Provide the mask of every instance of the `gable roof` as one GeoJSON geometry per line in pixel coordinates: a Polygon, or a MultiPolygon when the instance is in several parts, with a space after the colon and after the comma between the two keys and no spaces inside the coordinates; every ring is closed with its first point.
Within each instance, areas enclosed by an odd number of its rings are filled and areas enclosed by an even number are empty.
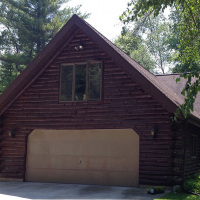
{"type": "MultiPolygon", "coordinates": [[[[113,58],[114,62],[120,66],[129,74],[132,79],[142,86],[142,88],[150,94],[162,104],[168,111],[172,113],[176,111],[177,107],[184,102],[180,96],[175,93],[156,76],[150,73],[111,42],[101,34],[85,21],[76,15],[73,16],[56,35],[49,43],[36,57],[27,67],[16,79],[4,92],[0,97],[0,115],[24,92],[37,78],[49,65],[69,42],[80,29],[104,51],[111,57],[113,58]]],[[[192,113],[194,116],[199,117],[194,113],[192,113]]]]}

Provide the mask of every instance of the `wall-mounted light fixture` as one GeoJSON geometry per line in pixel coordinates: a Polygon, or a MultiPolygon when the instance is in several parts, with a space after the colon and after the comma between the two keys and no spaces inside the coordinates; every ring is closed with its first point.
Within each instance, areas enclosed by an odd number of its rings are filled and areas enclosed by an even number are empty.
{"type": "Polygon", "coordinates": [[[78,50],[76,51],[81,50],[83,49],[83,45],[81,44],[76,46],[75,45],[75,50],[78,50]]]}
{"type": "Polygon", "coordinates": [[[15,133],[14,129],[10,129],[8,132],[9,137],[11,137],[11,138],[15,137],[15,133]]]}
{"type": "Polygon", "coordinates": [[[155,125],[155,127],[151,129],[151,134],[153,138],[157,138],[156,137],[158,133],[158,129],[155,125]]]}

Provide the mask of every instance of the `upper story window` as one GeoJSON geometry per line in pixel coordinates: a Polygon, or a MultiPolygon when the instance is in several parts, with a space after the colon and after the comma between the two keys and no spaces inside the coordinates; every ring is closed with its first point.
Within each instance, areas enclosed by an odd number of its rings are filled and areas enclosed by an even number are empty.
{"type": "Polygon", "coordinates": [[[95,100],[99,100],[101,99],[101,95],[102,73],[102,63],[99,61],[88,61],[87,63],[83,63],[65,64],[61,66],[61,75],[60,96],[60,101],[82,101],[95,100]]]}

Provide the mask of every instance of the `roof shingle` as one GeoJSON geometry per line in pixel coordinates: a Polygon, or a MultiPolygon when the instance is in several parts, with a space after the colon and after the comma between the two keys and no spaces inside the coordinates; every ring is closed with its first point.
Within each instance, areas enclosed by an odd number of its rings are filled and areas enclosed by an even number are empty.
{"type": "MultiPolygon", "coordinates": [[[[157,75],[157,79],[158,79],[163,83],[175,94],[184,102],[185,97],[181,94],[181,93],[185,86],[187,80],[183,78],[178,82],[176,84],[176,79],[181,75],[179,74],[168,74],[164,75],[157,75]]],[[[199,93],[194,103],[194,111],[191,113],[194,115],[199,118],[200,118],[200,93],[199,93]]]]}

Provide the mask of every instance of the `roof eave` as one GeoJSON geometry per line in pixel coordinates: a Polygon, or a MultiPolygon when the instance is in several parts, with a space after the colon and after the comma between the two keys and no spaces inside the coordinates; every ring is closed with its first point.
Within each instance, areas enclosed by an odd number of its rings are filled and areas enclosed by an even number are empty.
{"type": "Polygon", "coordinates": [[[200,119],[197,117],[191,114],[189,114],[188,117],[188,122],[196,126],[200,127],[200,119]]]}

